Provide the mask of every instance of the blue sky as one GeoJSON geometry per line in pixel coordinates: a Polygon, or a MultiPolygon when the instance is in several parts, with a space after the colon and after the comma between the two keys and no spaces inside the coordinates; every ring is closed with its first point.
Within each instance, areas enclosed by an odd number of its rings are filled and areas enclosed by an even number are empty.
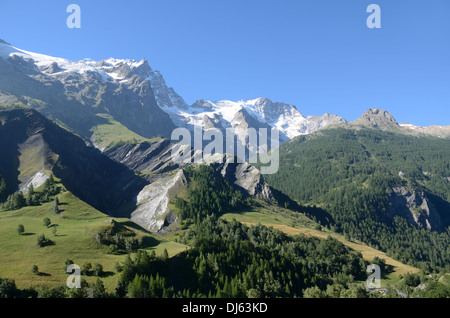
{"type": "Polygon", "coordinates": [[[450,125],[450,0],[417,1],[413,0],[197,0],[94,0],[58,0],[46,1],[0,0],[0,37],[22,49],[75,60],[89,58],[97,60],[111,57],[136,59],[147,58],[153,68],[160,70],[168,83],[190,104],[199,99],[219,100],[223,99],[236,100],[262,97],[293,104],[305,115],[320,115],[326,112],[337,114],[349,120],[357,119],[367,108],[375,107],[389,110],[399,122],[408,122],[424,126],[433,124],[450,125]],[[66,8],[70,3],[81,5],[82,29],[68,29],[66,8]],[[374,2],[381,7],[381,29],[368,29],[366,7],[374,2]]]}

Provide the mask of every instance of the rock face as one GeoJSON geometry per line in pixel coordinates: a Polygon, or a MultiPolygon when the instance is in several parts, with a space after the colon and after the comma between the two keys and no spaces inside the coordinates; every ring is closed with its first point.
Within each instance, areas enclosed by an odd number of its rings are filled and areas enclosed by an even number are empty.
{"type": "Polygon", "coordinates": [[[155,96],[157,102],[160,107],[165,109],[167,108],[171,108],[188,109],[189,107],[181,96],[177,94],[173,88],[167,86],[166,82],[161,74],[158,70],[150,70],[148,77],[148,80],[150,83],[154,92],[155,96]]]}
{"type": "Polygon", "coordinates": [[[57,120],[86,140],[90,140],[93,127],[107,123],[97,114],[108,114],[130,130],[144,137],[150,138],[158,135],[169,136],[175,127],[169,116],[158,107],[155,96],[148,78],[153,72],[148,63],[145,59],[139,62],[132,60],[120,60],[110,59],[97,62],[89,60],[77,61],[72,61],[24,51],[13,47],[4,43],[0,43],[0,100],[2,95],[13,96],[26,106],[37,109],[49,118],[57,120]]]}
{"type": "Polygon", "coordinates": [[[242,191],[249,196],[265,200],[270,200],[274,198],[270,187],[263,178],[259,170],[253,166],[247,163],[236,163],[231,160],[231,158],[225,158],[224,163],[212,163],[211,166],[221,173],[221,175],[238,189],[242,191]]]}
{"type": "Polygon", "coordinates": [[[354,126],[359,126],[365,128],[375,128],[388,131],[393,130],[400,130],[400,126],[392,115],[387,111],[375,108],[373,108],[366,111],[360,118],[350,124],[354,126]]]}
{"type": "MultiPolygon", "coordinates": [[[[175,173],[186,166],[194,164],[193,158],[191,163],[185,163],[181,164],[175,163],[171,160],[172,152],[177,145],[169,142],[168,140],[162,139],[151,142],[146,142],[135,145],[126,145],[109,149],[103,153],[109,158],[126,166],[131,170],[142,172],[144,178],[151,182],[175,173]]],[[[259,170],[248,163],[239,163],[229,156],[217,154],[210,158],[205,160],[205,163],[211,166],[221,173],[221,175],[245,194],[254,197],[270,200],[272,196],[270,188],[263,178],[259,170]]],[[[194,156],[193,150],[191,150],[191,157],[194,156]]]]}
{"type": "MultiPolygon", "coordinates": [[[[125,145],[108,149],[103,153],[111,159],[126,166],[130,169],[140,173],[150,184],[141,190],[137,197],[137,206],[130,216],[134,222],[153,232],[163,233],[167,232],[170,226],[178,221],[176,215],[169,209],[168,204],[171,196],[186,189],[187,181],[182,168],[195,163],[176,164],[171,159],[172,151],[176,150],[178,146],[164,139],[132,145],[125,145]]],[[[245,195],[264,200],[274,200],[272,190],[263,178],[259,170],[248,163],[236,163],[231,157],[226,155],[216,154],[206,160],[205,164],[209,165],[217,171],[237,189],[245,195]]],[[[191,148],[191,158],[195,153],[191,148]]]]}
{"type": "Polygon", "coordinates": [[[45,173],[45,171],[40,171],[35,173],[29,178],[20,184],[20,188],[19,189],[22,193],[26,193],[26,192],[31,185],[32,185],[34,189],[35,189],[44,184],[47,179],[49,179],[50,176],[45,173]]]}
{"type": "Polygon", "coordinates": [[[175,176],[170,176],[158,179],[151,184],[147,186],[138,194],[137,201],[137,208],[131,215],[131,220],[150,231],[157,233],[166,233],[169,226],[177,223],[178,220],[175,214],[169,209],[168,204],[171,196],[187,188],[187,181],[185,176],[183,170],[179,170],[175,176]]]}
{"type": "Polygon", "coordinates": [[[441,231],[444,229],[445,225],[440,215],[430,199],[424,192],[407,189],[406,187],[398,187],[393,189],[391,197],[390,195],[391,206],[387,213],[390,220],[397,215],[406,219],[409,223],[421,228],[424,228],[430,230],[441,231]]]}
{"type": "Polygon", "coordinates": [[[150,178],[159,174],[169,173],[185,166],[184,164],[177,164],[172,161],[172,150],[176,146],[166,139],[156,139],[158,140],[134,144],[128,144],[118,147],[114,147],[105,151],[104,154],[111,159],[124,165],[134,171],[144,172],[150,178]]]}

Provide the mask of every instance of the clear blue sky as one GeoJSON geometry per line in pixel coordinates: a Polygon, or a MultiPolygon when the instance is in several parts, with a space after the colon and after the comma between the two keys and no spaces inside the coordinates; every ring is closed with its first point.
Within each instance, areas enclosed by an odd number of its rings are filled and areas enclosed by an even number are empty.
{"type": "Polygon", "coordinates": [[[409,122],[424,126],[433,124],[450,125],[450,0],[417,1],[413,0],[142,0],[58,0],[46,1],[0,0],[0,37],[22,49],[75,60],[86,58],[99,59],[112,57],[137,59],[147,58],[153,68],[160,70],[168,83],[190,104],[197,99],[234,100],[262,97],[293,104],[305,115],[320,115],[326,112],[334,113],[353,121],[369,108],[376,107],[390,111],[399,122],[409,122]],[[80,5],[82,12],[82,28],[77,30],[66,28],[66,8],[71,2],[80,5]],[[381,29],[368,29],[366,7],[374,2],[381,7],[381,29]]]}

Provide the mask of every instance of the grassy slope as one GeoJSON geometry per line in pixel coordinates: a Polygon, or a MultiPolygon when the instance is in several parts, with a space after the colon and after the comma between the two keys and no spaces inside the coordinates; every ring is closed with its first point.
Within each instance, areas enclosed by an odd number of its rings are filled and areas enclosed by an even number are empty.
{"type": "Polygon", "coordinates": [[[326,239],[329,235],[354,250],[361,252],[364,259],[371,261],[376,256],[382,259],[385,259],[387,264],[393,266],[394,272],[387,277],[390,278],[382,283],[391,283],[397,280],[399,275],[409,273],[407,272],[416,273],[420,271],[417,268],[404,264],[393,259],[382,252],[368,246],[360,242],[350,241],[346,240],[343,236],[322,228],[320,231],[318,228],[318,224],[309,219],[305,216],[282,208],[270,208],[262,207],[240,213],[229,213],[222,216],[224,219],[229,220],[235,219],[249,226],[260,223],[263,225],[277,229],[289,235],[308,235],[326,239]]]}
{"type": "Polygon", "coordinates": [[[92,141],[96,143],[99,148],[105,148],[112,144],[117,143],[121,141],[128,142],[132,141],[141,142],[149,140],[133,132],[126,127],[121,124],[108,115],[103,115],[99,114],[98,116],[104,118],[108,120],[108,124],[101,124],[94,127],[90,130],[94,133],[92,141]]]}
{"type": "MultiPolygon", "coordinates": [[[[127,255],[110,255],[105,253],[106,247],[96,243],[94,239],[97,229],[111,226],[109,222],[110,218],[78,199],[69,192],[64,192],[58,196],[63,212],[56,216],[51,213],[53,203],[49,203],[36,207],[27,207],[17,211],[5,212],[0,212],[0,277],[14,279],[19,288],[43,285],[51,286],[65,284],[68,274],[64,273],[64,263],[66,259],[70,259],[80,266],[87,262],[102,264],[107,275],[102,278],[107,289],[111,290],[115,288],[117,277],[113,269],[116,262],[123,262],[127,255]],[[42,233],[56,244],[40,248],[36,244],[37,238],[42,233]],[[50,218],[53,224],[57,224],[57,232],[55,237],[52,233],[52,228],[47,228],[42,224],[45,217],[50,218]],[[25,228],[25,235],[19,235],[16,230],[19,224],[23,224],[25,228]],[[31,270],[33,265],[37,265],[42,275],[32,275],[31,270]]],[[[137,239],[145,236],[143,249],[155,250],[158,256],[166,248],[171,256],[185,250],[186,246],[163,239],[144,230],[127,219],[114,219],[126,230],[132,231],[137,239]]],[[[93,281],[95,277],[84,277],[88,281],[93,281]]]]}

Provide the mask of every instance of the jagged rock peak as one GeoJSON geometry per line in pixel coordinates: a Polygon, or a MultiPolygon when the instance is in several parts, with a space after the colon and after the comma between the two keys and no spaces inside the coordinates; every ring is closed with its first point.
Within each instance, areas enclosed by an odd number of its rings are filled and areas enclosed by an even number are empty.
{"type": "Polygon", "coordinates": [[[200,100],[196,100],[191,106],[193,108],[202,108],[211,109],[213,107],[213,103],[207,100],[203,99],[198,99],[200,100]]]}
{"type": "Polygon", "coordinates": [[[397,124],[397,122],[393,116],[393,115],[386,111],[381,109],[376,108],[372,108],[368,110],[362,115],[362,117],[374,122],[381,120],[397,124]]]}
{"type": "Polygon", "coordinates": [[[156,70],[150,70],[147,80],[149,81],[154,92],[156,100],[159,106],[163,109],[186,109],[189,107],[181,96],[176,93],[172,87],[168,87],[166,82],[160,71],[156,70]]]}
{"type": "Polygon", "coordinates": [[[361,117],[352,123],[354,125],[375,128],[383,130],[389,130],[395,128],[400,128],[400,126],[393,116],[393,115],[386,111],[381,109],[375,108],[371,108],[365,112],[361,117]]]}
{"type": "MultiPolygon", "coordinates": [[[[143,59],[139,62],[132,60],[120,60],[110,58],[110,59],[106,60],[107,65],[113,66],[112,72],[117,74],[120,78],[125,78],[129,77],[133,75],[137,75],[143,78],[147,78],[151,72],[151,68],[147,60],[143,59]]],[[[103,66],[105,66],[105,61],[101,61],[103,66]]]]}

